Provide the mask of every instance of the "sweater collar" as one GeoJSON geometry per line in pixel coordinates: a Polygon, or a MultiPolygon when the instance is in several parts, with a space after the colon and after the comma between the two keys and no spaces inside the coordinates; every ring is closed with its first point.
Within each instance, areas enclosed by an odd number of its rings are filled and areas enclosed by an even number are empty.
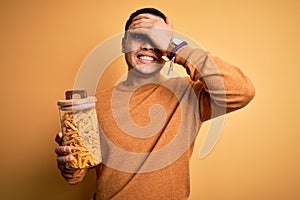
{"type": "Polygon", "coordinates": [[[164,78],[161,74],[158,79],[152,81],[139,85],[130,85],[126,80],[124,81],[119,82],[116,87],[118,90],[122,91],[126,91],[130,92],[134,91],[139,88],[142,87],[143,87],[144,90],[152,89],[157,87],[162,84],[161,83],[165,82],[166,78],[164,78]]]}

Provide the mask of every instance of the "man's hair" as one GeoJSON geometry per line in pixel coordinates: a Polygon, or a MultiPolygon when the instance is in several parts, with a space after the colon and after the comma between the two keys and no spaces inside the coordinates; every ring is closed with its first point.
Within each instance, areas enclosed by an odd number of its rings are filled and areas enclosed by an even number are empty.
{"type": "Polygon", "coordinates": [[[127,31],[128,30],[130,25],[132,22],[133,18],[140,14],[144,14],[145,13],[154,15],[160,17],[165,21],[166,21],[166,16],[160,11],[154,8],[144,8],[140,9],[131,14],[129,18],[126,23],[125,27],[125,31],[127,31]]]}

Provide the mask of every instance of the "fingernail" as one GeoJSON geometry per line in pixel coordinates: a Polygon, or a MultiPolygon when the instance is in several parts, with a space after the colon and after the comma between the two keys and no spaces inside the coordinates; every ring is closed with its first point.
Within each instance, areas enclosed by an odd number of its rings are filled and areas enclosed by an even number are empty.
{"type": "Polygon", "coordinates": [[[72,161],[74,157],[71,155],[68,156],[68,161],[72,161]]]}
{"type": "Polygon", "coordinates": [[[67,152],[71,152],[71,148],[68,146],[64,146],[64,151],[67,152]]]}

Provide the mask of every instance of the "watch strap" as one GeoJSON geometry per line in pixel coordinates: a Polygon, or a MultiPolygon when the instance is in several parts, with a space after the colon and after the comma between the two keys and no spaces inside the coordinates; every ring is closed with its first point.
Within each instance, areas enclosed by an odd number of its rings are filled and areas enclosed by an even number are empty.
{"type": "Polygon", "coordinates": [[[175,58],[176,53],[185,46],[189,45],[188,44],[187,42],[183,41],[179,44],[180,45],[175,46],[170,53],[169,59],[172,60],[173,58],[174,56],[175,58]]]}

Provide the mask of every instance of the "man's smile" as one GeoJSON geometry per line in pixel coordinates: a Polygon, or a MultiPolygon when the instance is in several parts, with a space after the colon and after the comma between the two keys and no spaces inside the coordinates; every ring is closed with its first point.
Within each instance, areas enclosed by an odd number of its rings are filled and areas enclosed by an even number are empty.
{"type": "Polygon", "coordinates": [[[136,55],[137,60],[138,58],[138,62],[145,64],[148,64],[157,62],[158,58],[156,54],[150,52],[146,52],[142,51],[144,52],[138,52],[136,55]]]}

